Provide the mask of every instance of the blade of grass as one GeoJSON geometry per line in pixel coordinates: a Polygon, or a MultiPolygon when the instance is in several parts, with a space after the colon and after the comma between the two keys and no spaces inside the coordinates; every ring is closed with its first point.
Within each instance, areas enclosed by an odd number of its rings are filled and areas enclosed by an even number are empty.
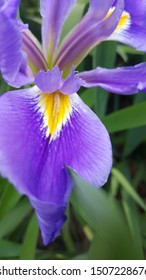
{"type": "Polygon", "coordinates": [[[38,236],[39,230],[36,216],[34,213],[29,223],[25,234],[24,239],[21,250],[20,257],[21,260],[34,260],[35,258],[36,248],[38,236]]]}
{"type": "MultiPolygon", "coordinates": [[[[104,42],[97,46],[94,51],[93,54],[93,68],[95,68],[98,66],[104,67],[111,68],[114,66],[116,55],[116,46],[117,46],[116,42],[115,42],[107,41],[109,42],[104,42]]],[[[102,117],[105,115],[106,111],[107,103],[109,98],[109,94],[104,90],[100,88],[96,88],[93,90],[94,94],[94,106],[96,114],[100,117],[102,117]]]]}
{"type": "Polygon", "coordinates": [[[132,128],[141,126],[146,125],[146,102],[142,102],[142,103],[137,104],[129,107],[125,109],[123,109],[108,115],[106,117],[102,118],[102,121],[107,128],[110,133],[116,132],[132,128]]]}
{"type": "Polygon", "coordinates": [[[140,197],[132,186],[126,178],[120,171],[115,168],[112,169],[112,174],[120,184],[130,196],[145,212],[146,210],[146,206],[144,202],[141,197],[140,197]]]}
{"type": "Polygon", "coordinates": [[[0,220],[0,238],[2,238],[7,235],[14,231],[20,224],[26,216],[30,213],[31,209],[31,206],[27,199],[24,199],[19,202],[18,203],[13,209],[4,216],[2,220],[0,220]]]}

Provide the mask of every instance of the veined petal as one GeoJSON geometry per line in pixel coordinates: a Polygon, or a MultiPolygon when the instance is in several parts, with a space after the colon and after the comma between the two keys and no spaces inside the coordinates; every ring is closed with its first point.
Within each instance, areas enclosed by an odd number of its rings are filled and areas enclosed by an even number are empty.
{"type": "MultiPolygon", "coordinates": [[[[107,18],[103,18],[103,20],[97,20],[96,17],[87,17],[87,21],[85,21],[85,25],[81,23],[81,28],[80,26],[76,28],[75,27],[75,32],[73,29],[73,35],[72,32],[62,45],[55,61],[55,65],[56,64],[64,71],[64,75],[68,74],[74,64],[75,68],[82,60],[91,50],[95,46],[102,41],[106,39],[112,34],[116,27],[123,11],[124,7],[124,1],[122,0],[117,0],[116,6],[112,14],[107,18]],[[84,31],[80,32],[83,26],[84,26],[84,31]],[[79,28],[79,33],[78,31],[79,28]]],[[[95,11],[94,9],[94,13],[96,14],[95,11]]],[[[111,0],[110,3],[111,5],[111,0]]],[[[98,9],[97,12],[98,14],[98,9]]]]}
{"type": "MultiPolygon", "coordinates": [[[[113,33],[109,38],[109,40],[115,40],[131,46],[141,51],[146,51],[146,1],[144,0],[140,1],[136,0],[134,1],[130,0],[125,0],[125,8],[118,25],[114,32],[113,33]]],[[[111,12],[110,10],[109,13],[111,12]]]]}
{"type": "Polygon", "coordinates": [[[44,128],[42,112],[41,114],[38,105],[38,101],[40,97],[40,92],[35,86],[34,88],[9,92],[3,95],[0,99],[0,173],[14,184],[18,191],[28,196],[36,212],[41,230],[44,242],[46,244],[54,240],[54,239],[59,233],[61,227],[65,220],[65,210],[72,188],[72,182],[70,177],[65,168],[64,147],[61,139],[57,138],[56,141],[49,143],[49,137],[46,137],[46,128],[44,128]]]}
{"type": "Polygon", "coordinates": [[[63,25],[69,13],[76,1],[76,0],[48,0],[40,0],[40,6],[42,18],[42,37],[44,50],[46,57],[47,62],[48,60],[49,65],[51,65],[52,61],[53,53],[54,55],[57,46],[62,28],[63,25]]]}
{"type": "Polygon", "coordinates": [[[137,65],[128,67],[123,67],[115,69],[109,69],[101,68],[99,67],[94,70],[89,71],[81,73],[77,75],[82,79],[82,84],[83,86],[88,88],[92,87],[96,87],[98,86],[104,88],[104,89],[114,93],[121,94],[133,94],[143,90],[146,88],[146,63],[142,63],[137,65]]]}
{"type": "MultiPolygon", "coordinates": [[[[17,6],[16,7],[14,6],[12,11],[11,11],[10,15],[12,15],[12,18],[10,17],[8,12],[6,9],[6,4],[5,3],[3,8],[3,5],[0,10],[0,24],[1,28],[0,37],[0,68],[3,77],[6,81],[9,84],[17,87],[18,85],[16,77],[19,75],[19,70],[20,72],[20,76],[23,68],[23,79],[21,80],[22,84],[20,85],[24,85],[28,83],[29,83],[30,79],[27,75],[27,69],[28,68],[24,69],[24,61],[25,57],[22,51],[21,40],[21,38],[18,25],[17,24],[17,20],[14,19],[14,10],[15,10],[17,6]],[[15,23],[16,20],[16,25],[15,23]],[[15,83],[16,80],[16,85],[15,83]]],[[[15,3],[14,1],[10,4],[15,3]]],[[[9,4],[10,0],[9,2],[5,2],[8,3],[9,4]]]]}
{"type": "Polygon", "coordinates": [[[112,165],[112,149],[110,140],[109,135],[106,129],[99,119],[83,102],[78,95],[70,95],[70,99],[73,105],[73,109],[72,114],[70,118],[70,122],[65,126],[63,131],[65,140],[64,140],[67,145],[68,156],[67,165],[80,175],[82,178],[90,183],[94,186],[98,188],[104,185],[108,178],[112,165]]]}
{"type": "Polygon", "coordinates": [[[103,125],[97,117],[82,101],[77,94],[74,94],[67,96],[58,92],[49,95],[45,94],[40,99],[39,105],[41,113],[45,116],[44,121],[44,128],[46,128],[46,137],[52,136],[50,138],[50,142],[53,145],[59,141],[60,149],[62,149],[65,166],[71,167],[75,171],[82,177],[97,187],[101,187],[106,182],[110,172],[112,164],[112,152],[111,145],[108,133],[103,125]]]}
{"type": "Polygon", "coordinates": [[[65,216],[64,212],[72,190],[72,181],[65,167],[71,167],[82,177],[97,187],[102,186],[107,180],[112,164],[111,145],[108,133],[105,128],[96,116],[81,100],[76,94],[68,96],[60,93],[50,94],[41,94],[40,90],[36,87],[35,88],[9,92],[0,97],[0,171],[2,175],[10,180],[20,192],[28,196],[36,212],[41,230],[44,242],[46,244],[52,241],[58,235],[65,220],[65,216]],[[52,130],[51,124],[54,126],[54,119],[56,122],[55,130],[52,130]],[[58,94],[57,99],[57,104],[55,94],[58,94]],[[54,111],[54,115],[49,113],[54,111]]]}

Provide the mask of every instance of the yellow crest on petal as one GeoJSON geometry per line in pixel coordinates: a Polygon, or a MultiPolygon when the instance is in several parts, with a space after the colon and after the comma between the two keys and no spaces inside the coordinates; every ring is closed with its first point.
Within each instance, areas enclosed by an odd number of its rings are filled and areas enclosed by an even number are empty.
{"type": "MultiPolygon", "coordinates": [[[[130,14],[128,12],[124,11],[123,12],[120,19],[118,24],[115,30],[113,31],[115,32],[119,32],[123,30],[128,28],[130,26],[131,22],[130,14]]],[[[114,6],[112,9],[111,7],[107,14],[105,18],[107,18],[111,15],[115,8],[114,6]]]]}
{"type": "Polygon", "coordinates": [[[40,94],[39,107],[40,109],[43,114],[44,118],[44,124],[46,128],[46,137],[50,136],[51,140],[56,138],[59,134],[61,130],[63,125],[70,119],[70,115],[72,111],[72,107],[69,96],[63,94],[57,90],[57,91],[54,92],[49,94],[45,93],[40,94]]]}

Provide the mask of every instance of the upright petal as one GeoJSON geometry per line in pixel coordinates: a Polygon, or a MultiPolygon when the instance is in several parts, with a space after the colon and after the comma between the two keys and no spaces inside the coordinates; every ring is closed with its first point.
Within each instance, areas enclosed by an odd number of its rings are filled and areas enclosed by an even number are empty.
{"type": "Polygon", "coordinates": [[[76,74],[75,76],[75,71],[73,67],[72,71],[65,80],[62,77],[62,73],[57,65],[52,68],[52,70],[48,70],[47,72],[43,71],[39,71],[35,78],[35,83],[41,91],[45,92],[46,93],[52,93],[58,90],[59,91],[62,93],[67,95],[76,93],[76,91],[80,89],[81,83],[80,79],[76,74]]]}
{"type": "Polygon", "coordinates": [[[99,67],[94,70],[89,71],[81,73],[77,75],[82,79],[82,84],[83,86],[88,88],[92,87],[96,87],[98,86],[104,88],[104,89],[114,93],[121,94],[133,94],[146,89],[146,63],[142,63],[137,65],[128,67],[123,67],[115,69],[109,69],[101,68],[99,67]]]}
{"type": "Polygon", "coordinates": [[[144,0],[141,1],[137,0],[134,1],[130,0],[125,0],[125,8],[118,25],[114,32],[113,33],[110,37],[109,40],[115,40],[123,43],[133,47],[141,51],[146,51],[146,1],[144,0]]]}
{"type": "Polygon", "coordinates": [[[84,178],[97,187],[102,186],[107,180],[112,164],[111,145],[108,133],[97,117],[81,100],[76,94],[69,96],[63,95],[57,92],[53,94],[41,94],[37,87],[29,89],[9,92],[3,95],[0,99],[0,171],[3,176],[8,178],[15,186],[17,190],[28,196],[36,212],[41,230],[44,242],[46,244],[52,241],[58,235],[65,220],[65,216],[64,212],[72,190],[72,181],[65,167],[71,167],[84,178]]]}
{"type": "Polygon", "coordinates": [[[72,94],[77,92],[81,86],[81,82],[79,77],[76,74],[75,76],[75,71],[74,67],[73,67],[71,72],[65,80],[62,85],[60,89],[60,91],[64,94],[68,94],[66,95],[72,94]]]}
{"type": "Polygon", "coordinates": [[[93,26],[97,26],[98,23],[104,19],[108,11],[112,5],[114,1],[115,0],[105,0],[104,2],[101,0],[90,0],[90,4],[89,9],[85,16],[82,19],[68,35],[64,40],[61,45],[59,53],[56,60],[59,59],[59,58],[66,50],[68,48],[78,40],[79,40],[79,38],[85,34],[86,34],[87,30],[89,31],[93,26]]]}
{"type": "Polygon", "coordinates": [[[47,93],[51,93],[59,89],[61,81],[62,81],[62,75],[58,67],[56,66],[51,70],[46,71],[48,72],[42,71],[41,71],[36,75],[35,79],[35,83],[41,90],[42,91],[47,93]]]}
{"type": "MultiPolygon", "coordinates": [[[[123,11],[124,5],[124,0],[117,0],[116,6],[112,13],[108,18],[98,19],[93,15],[99,12],[96,8],[96,2],[94,1],[95,8],[93,13],[89,13],[90,16],[87,15],[87,19],[83,20],[83,24],[81,21],[81,25],[77,26],[65,40],[62,44],[58,53],[55,63],[63,70],[65,75],[69,73],[73,65],[76,67],[82,60],[91,50],[95,46],[102,41],[106,39],[112,34],[116,27],[123,11]]],[[[97,2],[97,8],[98,6],[98,0],[97,2]]],[[[110,3],[111,5],[111,1],[107,1],[110,3]]],[[[106,6],[109,7],[109,5],[106,6]]]]}
{"type": "Polygon", "coordinates": [[[76,1],[76,0],[48,0],[40,0],[40,6],[42,18],[42,37],[44,50],[46,57],[46,58],[49,63],[50,66],[52,62],[52,57],[56,49],[59,39],[62,28],[63,25],[69,13],[76,1]]]}
{"type": "Polygon", "coordinates": [[[47,63],[42,52],[40,43],[38,41],[35,37],[29,30],[26,30],[22,32],[22,47],[23,51],[27,54],[27,62],[32,71],[33,71],[34,75],[38,73],[38,71],[42,69],[43,70],[47,70],[47,63]]]}

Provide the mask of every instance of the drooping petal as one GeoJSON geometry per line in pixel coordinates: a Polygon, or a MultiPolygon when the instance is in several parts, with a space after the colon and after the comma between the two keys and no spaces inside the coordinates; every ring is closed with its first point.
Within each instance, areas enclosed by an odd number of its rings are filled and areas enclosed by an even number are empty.
{"type": "MultiPolygon", "coordinates": [[[[3,78],[5,79],[7,83],[13,86],[15,86],[15,80],[16,82],[16,86],[17,88],[17,83],[16,78],[19,74],[19,69],[21,74],[22,67],[24,72],[23,75],[22,85],[29,83],[30,79],[27,75],[27,69],[24,69],[24,60],[25,58],[21,48],[21,38],[18,25],[17,24],[17,19],[15,22],[14,15],[14,10],[10,15],[12,15],[12,19],[9,15],[9,14],[5,7],[6,5],[5,3],[3,8],[3,5],[0,10],[0,24],[1,28],[0,37],[0,69],[2,73],[3,78]]],[[[17,7],[17,5],[12,8],[15,10],[17,7]]],[[[11,1],[13,2],[11,4],[16,2],[11,1]]],[[[10,0],[8,3],[9,4],[10,0]]]]}
{"type": "Polygon", "coordinates": [[[56,141],[49,143],[49,137],[46,137],[46,130],[43,126],[43,118],[41,113],[38,108],[38,98],[40,98],[40,92],[35,86],[34,88],[17,91],[9,92],[3,95],[0,99],[0,173],[14,184],[18,191],[28,196],[36,212],[44,241],[45,244],[52,242],[59,233],[61,227],[65,220],[65,216],[64,212],[72,189],[72,182],[70,176],[65,169],[64,148],[62,140],[58,138],[56,141]]]}
{"type": "Polygon", "coordinates": [[[138,1],[140,0],[134,0],[136,1],[130,0],[125,0],[125,12],[126,10],[129,14],[130,12],[131,18],[132,16],[134,22],[141,26],[145,26],[144,25],[146,22],[146,16],[145,18],[146,10],[146,1],[144,0],[138,1]]]}
{"type": "Polygon", "coordinates": [[[17,72],[14,80],[10,82],[10,85],[16,88],[21,88],[19,87],[23,86],[30,84],[33,84],[34,82],[34,77],[33,73],[27,64],[26,54],[24,53],[22,53],[22,61],[18,72],[17,72]]]}
{"type": "Polygon", "coordinates": [[[109,38],[109,40],[115,40],[123,43],[133,47],[141,51],[146,51],[146,1],[144,0],[140,1],[136,0],[134,1],[130,0],[125,0],[125,8],[118,25],[117,27],[113,33],[109,38]]]}
{"type": "MultiPolygon", "coordinates": [[[[97,19],[94,15],[98,14],[98,1],[93,1],[95,7],[94,12],[89,10],[89,14],[81,21],[81,25],[77,26],[68,36],[62,44],[58,53],[55,63],[63,70],[65,74],[69,73],[73,65],[76,67],[82,60],[91,50],[96,45],[102,41],[106,39],[112,34],[116,27],[120,18],[124,8],[124,4],[123,0],[118,0],[115,9],[111,15],[107,18],[97,19]],[[96,7],[97,4],[97,9],[96,7]]],[[[106,1],[106,3],[112,4],[113,1],[106,1]]],[[[107,12],[107,9],[104,9],[104,12],[107,12]]],[[[102,13],[104,16],[107,14],[102,13]]],[[[109,8],[109,5],[106,6],[109,8]]]]}
{"type": "MultiPolygon", "coordinates": [[[[41,201],[33,197],[30,197],[30,201],[36,212],[38,218],[38,222],[40,227],[44,245],[46,245],[50,242],[53,242],[58,235],[60,235],[60,230],[66,220],[65,212],[66,210],[66,206],[62,205],[59,205],[55,203],[48,203],[44,201],[41,201]]],[[[69,183],[68,187],[71,188],[71,186],[69,183]]],[[[72,184],[71,180],[70,183],[72,184]]]]}
{"type": "Polygon", "coordinates": [[[67,0],[69,1],[63,0],[40,0],[40,6],[42,18],[42,37],[44,50],[46,57],[46,58],[50,65],[52,61],[52,57],[56,49],[59,39],[62,28],[63,25],[69,13],[76,1],[77,0],[67,0]]]}
{"type": "Polygon", "coordinates": [[[18,28],[20,32],[24,30],[28,29],[28,25],[26,24],[24,24],[18,19],[17,14],[18,9],[20,4],[20,0],[8,0],[4,1],[5,6],[3,4],[2,11],[7,17],[12,19],[15,23],[15,28],[17,25],[17,29],[18,28]]]}
{"type": "Polygon", "coordinates": [[[94,70],[89,71],[81,73],[77,75],[82,79],[82,84],[83,86],[88,88],[92,87],[96,87],[98,86],[104,88],[104,89],[114,93],[121,94],[133,94],[146,89],[146,63],[142,63],[137,65],[128,67],[123,67],[115,69],[109,69],[101,68],[99,67],[94,70]]]}
{"type": "Polygon", "coordinates": [[[59,89],[61,81],[62,81],[62,75],[58,67],[56,66],[51,70],[46,71],[48,72],[42,71],[41,71],[36,75],[35,79],[35,83],[42,91],[47,93],[51,93],[59,89]]]}
{"type": "Polygon", "coordinates": [[[76,94],[67,96],[58,92],[51,94],[42,94],[38,88],[34,88],[9,92],[3,95],[0,99],[0,173],[11,181],[20,192],[28,196],[36,212],[41,230],[44,242],[46,244],[52,241],[58,235],[65,220],[65,216],[64,212],[72,190],[72,181],[65,167],[71,167],[81,176],[97,187],[102,186],[107,180],[112,164],[111,145],[108,133],[105,128],[96,116],[81,100],[76,94]]]}
{"type": "Polygon", "coordinates": [[[77,94],[69,96],[72,101],[73,111],[71,116],[70,121],[64,128],[62,136],[64,132],[64,142],[67,143],[67,147],[68,155],[67,166],[69,166],[83,178],[92,184],[97,188],[103,186],[106,182],[108,178],[112,165],[112,149],[110,140],[108,132],[104,126],[98,118],[83,102],[77,94]]]}

